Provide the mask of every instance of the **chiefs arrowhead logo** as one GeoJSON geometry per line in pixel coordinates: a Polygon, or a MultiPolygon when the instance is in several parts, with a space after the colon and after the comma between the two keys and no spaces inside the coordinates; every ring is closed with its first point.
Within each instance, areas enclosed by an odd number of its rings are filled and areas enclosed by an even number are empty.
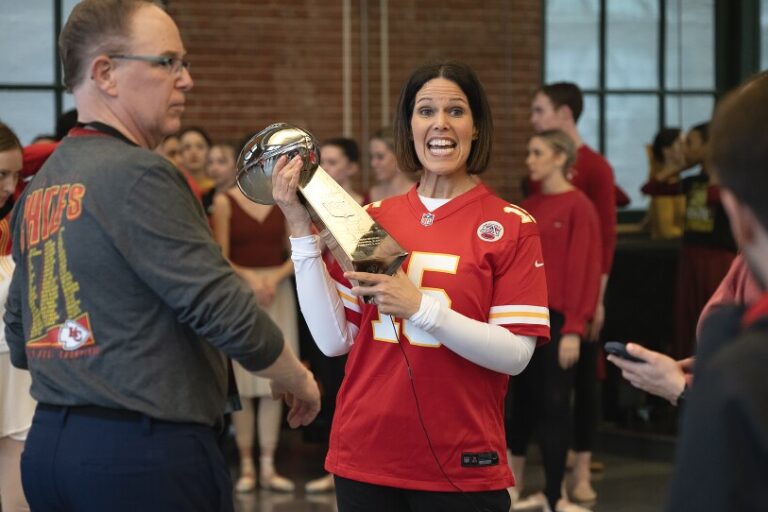
{"type": "Polygon", "coordinates": [[[501,239],[504,233],[504,228],[501,223],[494,221],[487,221],[480,225],[477,231],[477,234],[480,239],[487,242],[495,242],[501,239]]]}
{"type": "Polygon", "coordinates": [[[59,343],[65,351],[74,351],[86,344],[92,334],[84,327],[72,320],[66,320],[66,321],[59,331],[58,340],[59,343]]]}

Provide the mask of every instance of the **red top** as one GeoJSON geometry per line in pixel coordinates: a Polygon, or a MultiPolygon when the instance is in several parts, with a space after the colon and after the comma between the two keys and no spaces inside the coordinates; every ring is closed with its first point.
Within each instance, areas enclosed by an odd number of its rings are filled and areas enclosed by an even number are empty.
{"type": "Polygon", "coordinates": [[[757,281],[753,278],[751,273],[741,252],[734,259],[726,275],[721,282],[716,290],[707,302],[702,310],[697,327],[697,340],[699,337],[702,319],[706,318],[711,312],[715,308],[722,305],[735,304],[743,304],[749,306],[755,303],[763,293],[757,281]]]}
{"type": "Polygon", "coordinates": [[[179,166],[178,169],[181,173],[185,179],[194,196],[200,201],[202,202],[203,192],[201,188],[194,178],[186,170],[179,166]]]}
{"type": "Polygon", "coordinates": [[[632,202],[630,198],[622,188],[615,184],[616,207],[623,207],[628,205],[632,202]]]}
{"type": "MultiPolygon", "coordinates": [[[[402,350],[407,353],[422,416],[437,458],[451,480],[465,492],[497,490],[512,486],[514,481],[507,464],[504,428],[504,402],[509,376],[476,365],[443,346],[440,341],[407,321],[380,314],[375,305],[363,303],[349,293],[349,284],[340,274],[338,265],[331,269],[349,321],[360,328],[349,353],[343,383],[338,396],[325,469],[334,474],[366,483],[427,491],[455,492],[436,463],[422,428],[402,350]],[[496,453],[497,464],[462,465],[462,454],[496,453]]],[[[370,205],[367,212],[410,253],[402,269],[416,286],[468,318],[501,326],[517,334],[548,338],[549,328],[545,279],[537,225],[527,212],[492,195],[484,185],[479,185],[429,213],[412,187],[408,194],[392,197],[370,205]]]]}
{"type": "Polygon", "coordinates": [[[599,220],[602,245],[602,274],[610,274],[616,243],[616,208],[614,175],[611,166],[603,156],[593,150],[584,143],[578,148],[576,161],[571,171],[571,183],[585,193],[595,206],[599,220]]]}
{"type": "Polygon", "coordinates": [[[652,178],[641,187],[641,192],[646,195],[653,196],[673,196],[682,194],[683,192],[680,181],[669,182],[667,181],[660,181],[654,178],[652,178]]]}
{"type": "Polygon", "coordinates": [[[285,219],[279,207],[273,206],[266,218],[262,221],[256,220],[243,210],[238,203],[229,193],[224,193],[231,205],[230,230],[230,259],[234,264],[251,268],[279,266],[286,260],[286,248],[285,241],[287,237],[286,232],[285,219]]]}
{"type": "Polygon", "coordinates": [[[765,293],[747,310],[742,318],[742,327],[747,328],[762,318],[768,316],[768,293],[765,293]]]}
{"type": "Polygon", "coordinates": [[[43,142],[32,144],[23,148],[23,165],[14,195],[14,200],[18,199],[26,186],[30,178],[36,174],[48,158],[54,151],[59,143],[57,142],[43,142]]]}
{"type": "MultiPolygon", "coordinates": [[[[616,187],[612,168],[605,158],[584,143],[577,149],[576,160],[570,172],[570,179],[573,185],[582,191],[593,203],[598,215],[602,244],[601,258],[603,274],[610,274],[616,243],[616,187]]],[[[530,182],[530,189],[531,195],[540,192],[540,184],[536,182],[530,182]]]]}
{"type": "Polygon", "coordinates": [[[600,260],[600,226],[595,208],[585,195],[577,189],[558,194],[535,194],[522,203],[523,207],[533,215],[539,227],[547,279],[549,307],[564,314],[565,322],[561,332],[584,335],[587,322],[593,317],[599,293],[601,269],[600,260]]]}

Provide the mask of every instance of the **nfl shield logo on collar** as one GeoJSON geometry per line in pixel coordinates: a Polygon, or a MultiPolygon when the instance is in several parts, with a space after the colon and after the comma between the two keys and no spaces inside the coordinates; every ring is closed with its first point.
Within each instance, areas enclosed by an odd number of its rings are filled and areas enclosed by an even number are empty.
{"type": "Polygon", "coordinates": [[[432,212],[427,212],[422,215],[420,222],[423,226],[427,227],[432,225],[434,221],[435,216],[432,212]]]}

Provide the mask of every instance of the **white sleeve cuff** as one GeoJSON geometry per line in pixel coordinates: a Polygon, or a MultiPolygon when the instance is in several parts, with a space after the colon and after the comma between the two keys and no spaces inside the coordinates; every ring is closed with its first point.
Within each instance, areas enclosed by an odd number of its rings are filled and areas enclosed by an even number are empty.
{"type": "Polygon", "coordinates": [[[321,251],[319,247],[319,237],[316,235],[309,235],[301,237],[289,237],[292,253],[292,260],[299,261],[308,258],[318,257],[321,255],[321,251]]]}
{"type": "Polygon", "coordinates": [[[419,310],[408,319],[413,323],[413,325],[428,332],[434,328],[438,322],[441,310],[439,300],[427,294],[422,294],[419,310]]]}

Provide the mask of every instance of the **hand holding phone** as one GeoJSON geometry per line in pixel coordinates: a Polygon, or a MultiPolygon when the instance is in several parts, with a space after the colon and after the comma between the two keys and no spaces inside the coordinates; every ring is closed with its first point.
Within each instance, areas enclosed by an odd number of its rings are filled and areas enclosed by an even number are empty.
{"type": "Polygon", "coordinates": [[[633,362],[642,363],[646,363],[646,361],[637,357],[633,356],[627,351],[625,343],[616,341],[610,341],[605,343],[604,348],[607,353],[615,355],[629,361],[633,362]]]}

